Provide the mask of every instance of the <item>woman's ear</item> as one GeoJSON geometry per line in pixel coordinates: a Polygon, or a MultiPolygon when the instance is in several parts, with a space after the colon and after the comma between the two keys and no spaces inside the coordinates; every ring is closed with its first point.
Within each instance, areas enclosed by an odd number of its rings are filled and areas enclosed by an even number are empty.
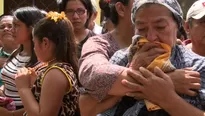
{"type": "Polygon", "coordinates": [[[119,16],[124,17],[125,15],[125,7],[121,2],[117,2],[115,5],[116,10],[119,16]]]}
{"type": "Polygon", "coordinates": [[[188,21],[185,21],[184,26],[184,30],[185,28],[186,33],[189,33],[191,28],[190,26],[191,26],[188,21]]]}

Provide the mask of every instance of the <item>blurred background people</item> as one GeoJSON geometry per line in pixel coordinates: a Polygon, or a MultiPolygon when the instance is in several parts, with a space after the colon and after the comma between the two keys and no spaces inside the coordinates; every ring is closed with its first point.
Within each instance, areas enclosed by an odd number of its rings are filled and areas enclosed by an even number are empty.
{"type": "Polygon", "coordinates": [[[78,57],[82,56],[81,55],[81,52],[83,44],[87,41],[88,38],[95,35],[96,34],[92,31],[88,29],[88,26],[91,18],[93,14],[93,6],[90,0],[62,0],[58,2],[56,3],[58,3],[59,11],[59,12],[64,11],[67,17],[71,22],[74,28],[74,31],[77,43],[78,43],[78,57]]]}

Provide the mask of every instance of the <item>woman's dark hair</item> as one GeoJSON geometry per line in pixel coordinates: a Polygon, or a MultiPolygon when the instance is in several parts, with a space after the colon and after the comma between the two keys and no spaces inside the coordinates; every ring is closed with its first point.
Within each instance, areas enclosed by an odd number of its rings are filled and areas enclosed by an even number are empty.
{"type": "MultiPolygon", "coordinates": [[[[88,26],[89,21],[93,13],[93,6],[91,2],[91,0],[77,0],[79,1],[83,4],[87,11],[89,15],[87,20],[85,24],[86,29],[88,26]]],[[[71,0],[59,0],[61,1],[57,2],[59,12],[65,11],[66,10],[66,6],[69,1],[73,1],[71,0]]]]}
{"type": "MultiPolygon", "coordinates": [[[[28,28],[32,27],[41,19],[45,17],[45,13],[42,13],[38,8],[34,7],[22,7],[20,8],[19,8],[12,13],[14,17],[15,18],[19,20],[25,24],[28,28]]],[[[32,40],[32,33],[30,36],[31,41],[31,45],[32,53],[31,58],[27,65],[26,66],[26,67],[30,67],[34,65],[37,61],[37,57],[36,56],[33,47],[34,49],[34,44],[32,40]]],[[[24,50],[23,45],[20,45],[19,48],[16,49],[8,59],[8,61],[7,62],[11,60],[14,56],[24,50]]]]}
{"type": "Polygon", "coordinates": [[[118,25],[119,21],[119,17],[115,7],[115,4],[118,2],[120,2],[126,6],[128,6],[130,1],[131,0],[111,0],[110,5],[110,19],[114,25],[118,25]]]}
{"type": "Polygon", "coordinates": [[[110,18],[110,9],[108,0],[100,0],[99,2],[99,6],[103,13],[103,14],[106,18],[110,18]]]}
{"type": "Polygon", "coordinates": [[[33,35],[38,38],[38,40],[42,42],[43,38],[46,37],[53,42],[56,46],[55,57],[56,55],[56,60],[63,62],[69,63],[73,68],[76,75],[77,77],[78,73],[78,69],[77,56],[77,47],[75,39],[74,31],[71,23],[69,20],[65,19],[60,20],[56,22],[48,18],[43,18],[45,19],[40,20],[34,28],[33,35]]]}

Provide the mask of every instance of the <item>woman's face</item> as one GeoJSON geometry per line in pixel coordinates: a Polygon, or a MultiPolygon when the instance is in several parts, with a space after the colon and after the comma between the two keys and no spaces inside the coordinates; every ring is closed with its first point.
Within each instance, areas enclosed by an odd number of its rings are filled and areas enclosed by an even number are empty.
{"type": "Polygon", "coordinates": [[[0,39],[2,43],[3,46],[5,47],[14,48],[18,46],[14,43],[13,33],[12,32],[12,27],[13,17],[9,16],[7,16],[3,18],[0,22],[0,39]]]}
{"type": "Polygon", "coordinates": [[[13,35],[11,29],[12,31],[12,25],[13,17],[7,16],[3,18],[0,22],[0,37],[1,39],[6,38],[13,38],[13,35]]]}
{"type": "Polygon", "coordinates": [[[67,17],[71,22],[72,23],[75,30],[79,30],[80,29],[85,28],[85,24],[88,18],[89,17],[86,9],[82,2],[79,0],[69,0],[67,3],[65,10],[66,15],[67,17]]]}
{"type": "Polygon", "coordinates": [[[25,24],[19,20],[15,18],[14,17],[13,24],[13,30],[12,28],[14,37],[16,43],[21,44],[25,43],[24,42],[29,40],[29,42],[31,38],[31,34],[32,28],[31,27],[27,27],[26,24],[25,24]]]}
{"type": "Polygon", "coordinates": [[[172,47],[176,43],[177,31],[177,25],[173,18],[171,11],[169,11],[169,9],[164,6],[156,4],[150,4],[147,6],[145,6],[141,8],[137,11],[135,23],[135,34],[141,35],[145,37],[150,41],[152,42],[155,41],[161,42],[167,44],[172,47]]]}

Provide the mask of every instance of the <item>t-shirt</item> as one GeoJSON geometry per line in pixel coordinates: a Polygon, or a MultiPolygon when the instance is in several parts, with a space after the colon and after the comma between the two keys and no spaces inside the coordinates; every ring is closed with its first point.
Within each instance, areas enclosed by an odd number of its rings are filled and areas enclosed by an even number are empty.
{"type": "Polygon", "coordinates": [[[15,77],[17,70],[25,66],[26,66],[26,65],[30,60],[30,56],[22,56],[18,54],[13,58],[12,57],[11,61],[8,62],[3,68],[1,73],[2,77],[2,80],[4,84],[4,89],[5,87],[4,92],[5,96],[13,99],[15,103],[16,107],[20,107],[23,106],[22,102],[17,90],[15,82],[15,77]]]}

